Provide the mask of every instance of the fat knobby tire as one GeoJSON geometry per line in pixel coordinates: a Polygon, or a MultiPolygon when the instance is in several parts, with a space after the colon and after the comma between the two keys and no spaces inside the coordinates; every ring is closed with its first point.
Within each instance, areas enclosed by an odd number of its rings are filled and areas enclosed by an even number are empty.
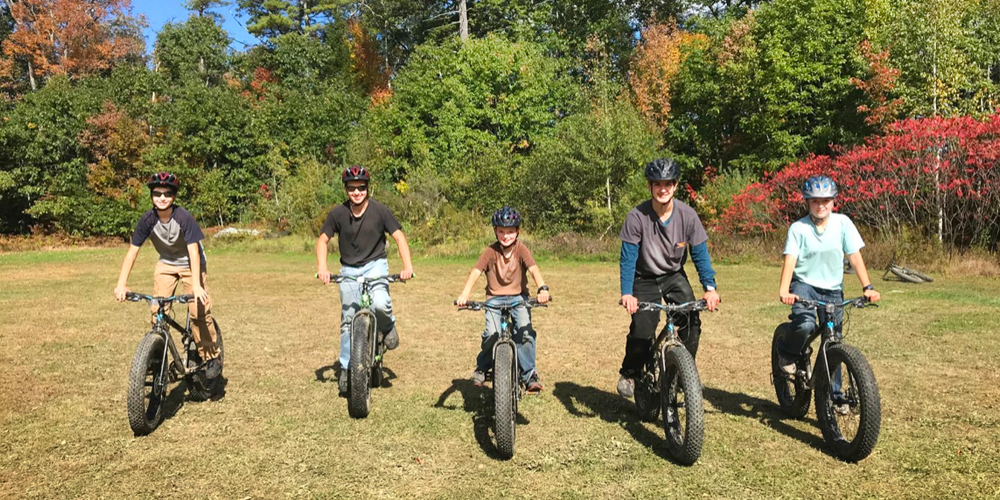
{"type": "Polygon", "coordinates": [[[152,432],[161,422],[163,415],[163,405],[167,387],[155,387],[153,380],[160,375],[165,345],[163,337],[151,331],[143,337],[137,348],[131,365],[128,382],[127,404],[129,423],[133,433],[137,436],[146,435],[152,432]]]}
{"type": "MultiPolygon", "coordinates": [[[[780,345],[784,337],[790,331],[791,325],[787,323],[783,323],[776,328],[773,336],[771,350],[772,379],[779,407],[788,415],[793,418],[800,419],[806,415],[809,409],[811,400],[811,390],[807,387],[790,378],[781,368],[778,354],[780,345]]],[[[810,363],[807,358],[804,363],[810,363]]]]}
{"type": "Polygon", "coordinates": [[[684,465],[690,465],[696,462],[700,456],[704,437],[704,410],[700,379],[693,359],[684,347],[675,347],[668,350],[663,360],[660,389],[664,430],[669,451],[675,460],[684,465]],[[679,391],[683,391],[684,406],[684,417],[678,418],[677,400],[679,391]]]}
{"type": "Polygon", "coordinates": [[[634,392],[634,399],[637,411],[641,420],[648,422],[655,422],[659,416],[660,410],[660,397],[658,392],[652,382],[651,378],[648,374],[644,374],[640,379],[636,381],[634,392]]]}
{"type": "Polygon", "coordinates": [[[372,339],[369,325],[370,319],[366,314],[359,314],[354,317],[351,327],[351,355],[349,365],[349,374],[350,386],[348,398],[348,408],[350,416],[356,418],[366,418],[370,411],[371,389],[370,379],[372,364],[370,343],[372,339]]]}
{"type": "Polygon", "coordinates": [[[903,270],[920,279],[927,282],[934,282],[933,278],[926,274],[918,271],[907,268],[902,268],[903,270]]]}
{"type": "MultiPolygon", "coordinates": [[[[188,385],[189,394],[191,398],[197,401],[205,401],[211,399],[218,391],[220,385],[223,378],[221,374],[213,379],[207,379],[203,371],[195,373],[189,378],[190,382],[188,385]]],[[[224,343],[220,328],[218,324],[218,320],[213,318],[216,335],[219,361],[225,366],[224,355],[224,343]]]]}
{"type": "MultiPolygon", "coordinates": [[[[817,419],[825,440],[839,458],[851,462],[857,462],[867,457],[873,450],[878,440],[881,422],[880,397],[875,376],[868,362],[858,349],[852,346],[843,344],[836,344],[827,349],[827,360],[830,366],[836,367],[842,364],[847,368],[843,383],[845,390],[852,379],[856,393],[859,419],[857,432],[852,440],[848,441],[842,435],[833,411],[827,377],[819,370],[816,376],[816,403],[817,419]]],[[[823,365],[822,369],[829,373],[829,369],[823,365]]]]}
{"type": "Polygon", "coordinates": [[[514,455],[516,416],[516,405],[517,375],[514,370],[513,348],[507,344],[497,345],[495,354],[493,387],[494,391],[494,428],[497,450],[502,457],[510,458],[514,455]]]}
{"type": "Polygon", "coordinates": [[[892,266],[889,270],[890,272],[901,280],[906,282],[913,283],[923,283],[924,281],[920,277],[913,274],[907,270],[903,268],[896,266],[892,266]]]}

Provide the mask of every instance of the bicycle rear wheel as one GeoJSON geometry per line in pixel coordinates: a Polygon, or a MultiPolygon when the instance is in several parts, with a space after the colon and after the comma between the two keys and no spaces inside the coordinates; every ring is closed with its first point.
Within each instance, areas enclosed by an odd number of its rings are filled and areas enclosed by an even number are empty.
{"type": "Polygon", "coordinates": [[[891,266],[889,269],[890,272],[901,280],[906,282],[913,283],[922,283],[924,280],[917,276],[911,273],[907,270],[898,266],[891,266]]]}
{"type": "Polygon", "coordinates": [[[690,465],[696,462],[700,456],[704,437],[704,412],[700,379],[694,361],[686,349],[682,347],[675,347],[668,350],[664,356],[660,382],[661,386],[660,390],[664,430],[670,454],[681,464],[690,465]]]}
{"type": "Polygon", "coordinates": [[[924,281],[929,282],[934,282],[933,278],[926,274],[918,271],[907,268],[900,268],[904,271],[924,281]]]}
{"type": "MultiPolygon", "coordinates": [[[[206,379],[203,369],[189,376],[188,390],[191,397],[196,400],[204,401],[213,397],[218,391],[223,378],[221,374],[213,379],[206,379]]],[[[224,366],[224,344],[217,318],[213,318],[213,322],[216,335],[219,362],[224,366]]],[[[188,357],[188,367],[196,366],[202,362],[195,349],[195,357],[188,357]]]]}
{"type": "Polygon", "coordinates": [[[356,314],[351,326],[351,355],[349,365],[349,376],[350,386],[348,398],[348,408],[350,416],[357,418],[366,418],[370,411],[371,389],[370,381],[372,364],[371,342],[374,340],[370,326],[370,319],[367,314],[356,314]]]}
{"type": "Polygon", "coordinates": [[[516,392],[518,388],[517,374],[515,369],[514,350],[511,344],[504,343],[496,345],[495,352],[493,385],[494,407],[494,430],[498,453],[505,458],[511,458],[514,452],[516,433],[516,392]]]}
{"type": "Polygon", "coordinates": [[[804,417],[809,410],[811,397],[811,391],[807,378],[810,371],[810,361],[808,357],[798,363],[797,368],[797,374],[802,373],[803,377],[790,376],[781,369],[781,363],[779,359],[779,347],[792,326],[788,323],[783,323],[776,328],[772,340],[771,355],[772,379],[779,407],[788,415],[797,419],[804,417]]]}
{"type": "Polygon", "coordinates": [[[163,417],[163,407],[166,391],[166,380],[160,380],[165,344],[162,336],[153,332],[149,332],[141,340],[136,350],[130,369],[127,396],[127,407],[129,423],[133,433],[137,436],[149,434],[159,425],[163,417]]]}
{"type": "Polygon", "coordinates": [[[881,419],[880,398],[874,374],[868,362],[857,348],[843,344],[834,344],[826,350],[827,362],[831,368],[824,367],[822,360],[818,361],[819,367],[833,378],[834,373],[841,372],[842,381],[842,396],[835,401],[828,379],[823,372],[818,372],[816,379],[816,405],[817,419],[825,440],[838,457],[846,461],[855,462],[865,458],[873,451],[879,436],[881,419]]]}

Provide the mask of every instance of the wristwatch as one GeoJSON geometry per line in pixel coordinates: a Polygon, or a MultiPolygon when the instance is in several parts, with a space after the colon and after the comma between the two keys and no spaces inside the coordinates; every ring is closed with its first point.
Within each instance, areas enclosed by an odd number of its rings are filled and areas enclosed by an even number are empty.
{"type": "Polygon", "coordinates": [[[873,284],[869,284],[865,286],[862,289],[863,292],[871,290],[874,290],[874,288],[873,284]]]}
{"type": "Polygon", "coordinates": [[[539,287],[536,292],[536,295],[542,292],[543,291],[549,291],[549,287],[546,285],[542,285],[544,286],[539,287]]]}
{"type": "Polygon", "coordinates": [[[709,285],[704,287],[706,292],[712,291],[716,291],[717,290],[716,286],[709,285]]]}

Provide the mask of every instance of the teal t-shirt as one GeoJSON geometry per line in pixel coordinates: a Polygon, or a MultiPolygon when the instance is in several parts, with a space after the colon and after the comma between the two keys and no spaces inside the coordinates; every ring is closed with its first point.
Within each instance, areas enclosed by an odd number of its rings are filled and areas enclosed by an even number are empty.
{"type": "Polygon", "coordinates": [[[844,256],[858,252],[865,244],[851,219],[844,214],[832,213],[822,235],[808,215],[790,225],[787,235],[784,255],[792,255],[797,257],[793,278],[815,287],[830,290],[841,290],[843,286],[844,267],[843,262],[844,256]]]}

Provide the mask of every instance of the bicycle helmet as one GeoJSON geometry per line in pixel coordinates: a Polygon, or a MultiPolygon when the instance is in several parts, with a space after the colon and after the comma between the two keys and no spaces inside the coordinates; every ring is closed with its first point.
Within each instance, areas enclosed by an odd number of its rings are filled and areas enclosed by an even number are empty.
{"type": "Polygon", "coordinates": [[[805,181],[802,187],[801,192],[805,200],[817,198],[835,198],[838,194],[838,190],[836,184],[829,176],[811,176],[805,181]]]}
{"type": "Polygon", "coordinates": [[[504,206],[496,211],[493,215],[491,220],[494,227],[519,227],[522,221],[520,214],[514,209],[508,206],[504,206]]]}
{"type": "Polygon", "coordinates": [[[348,181],[363,181],[368,184],[370,177],[369,172],[363,166],[357,165],[353,165],[344,169],[342,176],[342,182],[346,185],[348,181]]]}
{"type": "Polygon", "coordinates": [[[678,180],[680,176],[680,170],[678,165],[673,159],[667,158],[661,158],[652,161],[645,166],[645,176],[648,181],[678,180]]]}
{"type": "Polygon", "coordinates": [[[158,172],[151,175],[147,183],[150,190],[156,187],[167,187],[171,189],[176,193],[179,189],[179,182],[177,178],[174,174],[163,171],[162,172],[158,172]]]}

